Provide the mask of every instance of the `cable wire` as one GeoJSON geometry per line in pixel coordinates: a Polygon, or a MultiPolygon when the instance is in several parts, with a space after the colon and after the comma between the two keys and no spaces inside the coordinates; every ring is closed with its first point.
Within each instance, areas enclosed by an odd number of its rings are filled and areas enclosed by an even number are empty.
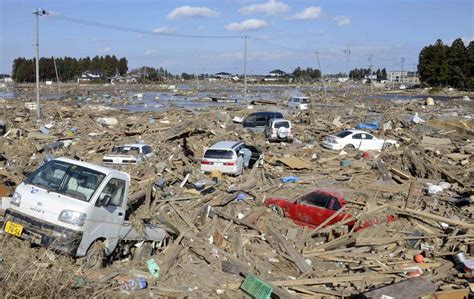
{"type": "Polygon", "coordinates": [[[208,39],[228,39],[243,38],[246,36],[240,35],[197,35],[177,34],[161,32],[156,32],[139,29],[122,26],[108,24],[92,21],[75,18],[69,17],[62,15],[58,15],[52,16],[50,15],[47,17],[62,21],[79,24],[90,26],[103,28],[112,30],[116,30],[130,32],[153,35],[165,36],[172,37],[189,38],[208,39]]]}

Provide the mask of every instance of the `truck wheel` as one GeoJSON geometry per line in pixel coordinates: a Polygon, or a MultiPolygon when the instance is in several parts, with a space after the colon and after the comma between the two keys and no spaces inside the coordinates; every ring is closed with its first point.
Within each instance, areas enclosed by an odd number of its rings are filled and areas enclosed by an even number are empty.
{"type": "Polygon", "coordinates": [[[152,255],[153,251],[153,248],[152,243],[148,242],[146,242],[140,247],[135,249],[132,259],[134,262],[138,262],[140,261],[149,259],[152,255]]]}
{"type": "Polygon", "coordinates": [[[105,245],[103,241],[95,241],[90,247],[87,252],[85,257],[83,259],[83,264],[84,268],[89,269],[98,269],[103,268],[104,264],[105,249],[105,245]]]}
{"type": "Polygon", "coordinates": [[[277,215],[281,217],[285,217],[285,215],[284,211],[280,206],[276,205],[271,205],[270,207],[277,215]]]}

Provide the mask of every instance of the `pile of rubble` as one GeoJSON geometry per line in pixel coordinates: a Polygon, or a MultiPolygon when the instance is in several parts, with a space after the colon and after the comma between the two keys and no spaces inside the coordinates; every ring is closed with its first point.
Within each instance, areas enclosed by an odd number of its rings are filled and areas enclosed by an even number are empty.
{"type": "MultiPolygon", "coordinates": [[[[114,146],[140,141],[149,144],[156,154],[137,165],[122,166],[121,170],[129,173],[132,180],[129,202],[134,222],[167,223],[176,231],[176,238],[166,247],[157,249],[151,257],[159,268],[159,275],[152,275],[148,262],[125,259],[112,260],[104,269],[91,270],[75,264],[72,259],[29,244],[5,233],[0,236],[0,288],[5,296],[37,296],[46,294],[66,296],[112,296],[124,292],[145,296],[200,297],[241,297],[245,292],[259,299],[270,293],[281,298],[300,298],[345,297],[359,294],[380,299],[382,295],[398,298],[432,295],[436,298],[461,298],[474,291],[472,271],[474,266],[473,168],[474,138],[473,106],[454,106],[448,102],[426,107],[422,102],[397,103],[377,100],[352,102],[346,98],[332,97],[328,99],[313,99],[317,104],[307,111],[286,111],[284,116],[294,124],[293,143],[269,143],[262,134],[251,133],[231,120],[249,113],[246,109],[224,106],[220,109],[173,110],[157,113],[130,113],[87,104],[79,108],[69,101],[48,101],[43,107],[43,123],[38,129],[34,112],[23,107],[21,102],[9,103],[2,109],[5,126],[1,145],[0,192],[3,197],[11,196],[16,186],[48,158],[63,156],[99,164],[114,146]],[[303,226],[280,216],[264,204],[267,197],[297,198],[316,188],[342,193],[347,204],[319,226],[303,226]],[[200,161],[206,148],[219,140],[242,140],[259,148],[263,153],[263,163],[237,177],[204,175],[200,171],[200,161]],[[373,120],[381,124],[376,136],[398,140],[399,147],[364,153],[355,150],[329,151],[320,146],[323,136],[373,120]],[[132,278],[145,278],[148,288],[138,290],[126,284],[132,278]],[[344,220],[328,224],[342,212],[352,216],[344,220]],[[371,220],[372,225],[359,231],[356,227],[371,220]],[[198,188],[197,182],[204,182],[210,187],[198,188]],[[294,180],[281,180],[291,176],[294,180]]],[[[279,107],[254,106],[254,109],[275,110],[279,107]]]]}

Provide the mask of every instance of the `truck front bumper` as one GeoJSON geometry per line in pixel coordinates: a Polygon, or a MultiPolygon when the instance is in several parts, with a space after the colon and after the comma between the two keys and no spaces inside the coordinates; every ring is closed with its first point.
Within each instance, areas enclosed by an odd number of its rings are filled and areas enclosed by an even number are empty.
{"type": "Polygon", "coordinates": [[[58,251],[72,256],[76,256],[77,249],[82,239],[82,232],[75,231],[40,220],[9,209],[7,209],[5,213],[4,218],[0,220],[0,225],[4,230],[6,222],[9,221],[22,226],[22,229],[20,238],[42,246],[50,249],[54,251],[58,251]]]}

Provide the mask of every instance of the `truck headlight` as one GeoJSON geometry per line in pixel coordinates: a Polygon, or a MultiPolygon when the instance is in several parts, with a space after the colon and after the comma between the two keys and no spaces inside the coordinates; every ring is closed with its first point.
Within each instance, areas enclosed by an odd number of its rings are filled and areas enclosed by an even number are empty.
{"type": "Polygon", "coordinates": [[[11,199],[10,203],[16,206],[20,206],[21,200],[21,196],[18,192],[14,192],[14,193],[11,199]]]}
{"type": "Polygon", "coordinates": [[[86,213],[82,213],[75,211],[67,210],[63,210],[60,214],[58,218],[59,221],[61,221],[75,225],[79,226],[83,226],[87,217],[86,213]]]}

